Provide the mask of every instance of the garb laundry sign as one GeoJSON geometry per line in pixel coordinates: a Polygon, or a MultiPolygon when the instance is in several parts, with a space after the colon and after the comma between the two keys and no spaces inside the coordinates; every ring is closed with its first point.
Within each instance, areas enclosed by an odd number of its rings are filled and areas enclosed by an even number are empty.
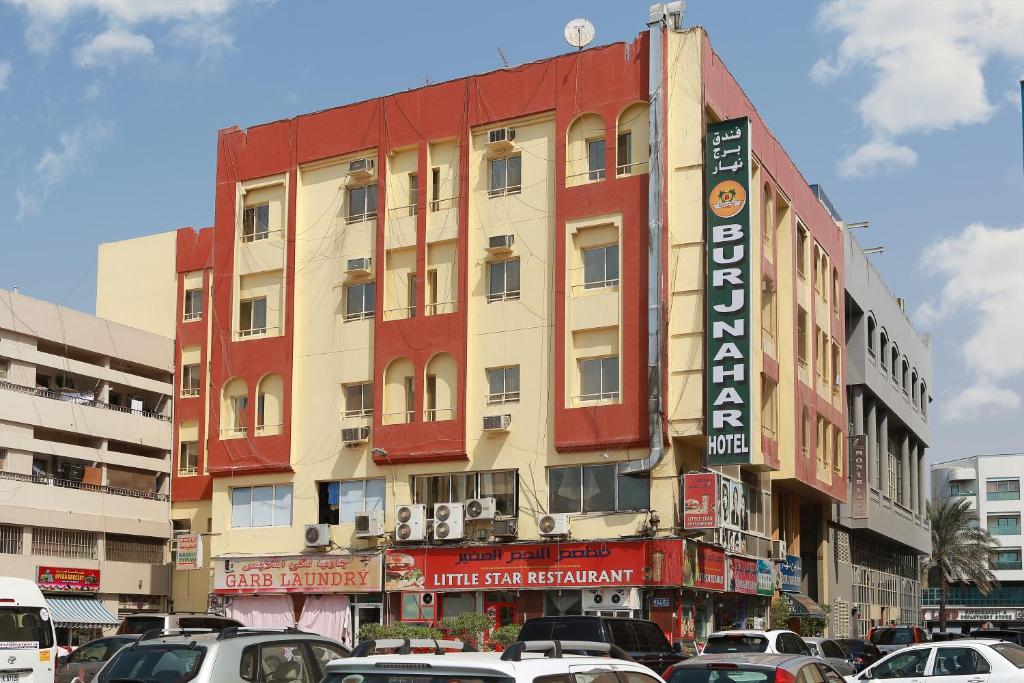
{"type": "Polygon", "coordinates": [[[708,449],[708,465],[751,463],[750,356],[751,289],[750,284],[750,129],[749,120],[745,117],[708,125],[706,141],[705,186],[707,194],[706,221],[707,234],[706,311],[706,385],[708,449]]]}
{"type": "Polygon", "coordinates": [[[381,588],[381,555],[377,553],[309,556],[295,556],[219,558],[214,562],[214,591],[219,594],[301,593],[346,593],[379,592],[381,588]]]}

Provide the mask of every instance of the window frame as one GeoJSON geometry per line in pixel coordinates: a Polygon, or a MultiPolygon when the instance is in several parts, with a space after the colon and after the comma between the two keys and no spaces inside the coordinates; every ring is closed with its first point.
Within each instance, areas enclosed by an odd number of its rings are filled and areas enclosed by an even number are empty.
{"type": "Polygon", "coordinates": [[[548,510],[554,514],[561,513],[584,515],[629,514],[640,513],[651,510],[650,495],[650,478],[649,474],[645,477],[632,477],[636,479],[647,479],[647,507],[620,509],[621,482],[624,477],[631,476],[618,473],[616,463],[591,463],[593,464],[547,467],[548,510]],[[585,509],[587,498],[586,487],[588,482],[585,470],[598,468],[609,468],[615,478],[614,495],[614,501],[612,509],[585,509]],[[579,470],[580,493],[578,510],[565,510],[555,505],[553,497],[555,489],[551,484],[551,472],[560,471],[579,470]]]}
{"type": "Polygon", "coordinates": [[[198,474],[198,441],[191,440],[185,441],[179,441],[179,447],[177,473],[180,476],[188,476],[198,474]],[[182,466],[187,462],[192,462],[191,466],[182,466]],[[188,450],[188,460],[184,459],[188,450]],[[190,446],[195,448],[189,448],[190,446]]]}
{"type": "Polygon", "coordinates": [[[504,474],[512,476],[512,513],[503,513],[496,509],[495,519],[517,518],[520,511],[519,483],[520,479],[518,469],[497,469],[433,474],[422,474],[410,475],[411,481],[411,498],[414,504],[424,504],[426,508],[426,517],[431,520],[433,516],[433,504],[419,502],[427,498],[420,493],[420,488],[425,481],[429,479],[447,480],[448,501],[438,500],[433,503],[454,502],[464,502],[464,500],[456,497],[455,477],[473,477],[474,498],[495,497],[483,495],[482,490],[482,476],[487,475],[491,476],[504,474]]]}
{"type": "Polygon", "coordinates": [[[607,244],[587,247],[580,250],[580,257],[582,265],[582,286],[584,291],[591,291],[618,287],[621,279],[621,251],[618,241],[607,244]],[[599,280],[588,280],[588,270],[587,259],[589,254],[599,253],[603,256],[601,260],[603,278],[599,280]],[[609,277],[609,262],[615,262],[615,277],[609,277]],[[610,260],[608,255],[610,250],[614,250],[615,258],[610,260]]]}
{"type": "Polygon", "coordinates": [[[344,303],[343,301],[344,310],[343,321],[348,322],[369,319],[375,317],[376,291],[375,280],[369,280],[358,282],[346,283],[343,288],[344,303]],[[357,311],[350,310],[351,293],[357,289],[361,292],[361,308],[357,311]],[[367,296],[367,291],[371,292],[368,299],[367,296]]]}
{"type": "Polygon", "coordinates": [[[513,258],[496,261],[488,261],[487,270],[487,302],[490,303],[513,300],[519,300],[521,293],[521,265],[519,256],[513,258]],[[503,289],[499,291],[492,291],[491,286],[493,281],[492,274],[494,268],[502,268],[501,282],[503,289]],[[509,289],[509,266],[514,263],[514,268],[516,272],[516,276],[519,286],[514,289],[509,289]]]}
{"type": "Polygon", "coordinates": [[[512,154],[507,156],[489,158],[487,168],[488,188],[487,193],[489,198],[494,198],[508,195],[521,193],[522,189],[522,154],[512,154]],[[518,166],[519,183],[513,185],[509,183],[509,162],[515,159],[518,166]],[[502,185],[495,185],[495,168],[497,164],[501,164],[502,185]]]}
{"type": "Polygon", "coordinates": [[[623,176],[632,174],[632,130],[625,130],[618,133],[616,137],[616,172],[618,176],[623,176]]]}
{"type": "Polygon", "coordinates": [[[201,363],[182,364],[182,374],[180,390],[180,397],[184,398],[193,397],[199,397],[201,389],[201,363]]]}
{"type": "MultiPolygon", "coordinates": [[[[360,479],[329,480],[318,482],[317,492],[319,497],[321,493],[320,484],[324,484],[323,493],[329,497],[330,484],[338,484],[339,490],[338,510],[333,511],[337,521],[323,521],[318,513],[318,522],[332,525],[351,524],[355,523],[355,513],[380,511],[386,515],[387,503],[387,480],[383,477],[369,477],[360,479]],[[358,509],[352,511],[352,519],[346,519],[342,513],[343,488],[347,485],[358,485],[360,495],[358,509]],[[367,508],[367,500],[371,498],[367,494],[368,488],[371,484],[380,488],[379,507],[367,508]]],[[[323,504],[330,505],[325,500],[323,504]]]]}
{"type": "Polygon", "coordinates": [[[270,215],[270,201],[257,204],[249,205],[243,207],[242,227],[240,238],[241,243],[248,243],[265,240],[269,239],[270,231],[269,227],[270,215]],[[265,213],[265,221],[260,225],[258,213],[265,213]]]}
{"type": "Polygon", "coordinates": [[[352,224],[376,219],[379,211],[378,200],[378,190],[376,182],[363,185],[358,185],[347,189],[345,199],[346,203],[345,220],[346,224],[352,224]],[[361,192],[360,211],[354,211],[356,204],[355,197],[361,192]]]}
{"type": "Polygon", "coordinates": [[[263,335],[267,334],[269,328],[267,324],[267,296],[263,295],[239,300],[239,336],[243,338],[263,335]],[[262,302],[263,309],[262,318],[263,325],[260,327],[253,327],[257,305],[262,302]],[[248,306],[248,316],[244,315],[244,309],[248,306]],[[243,323],[247,323],[249,327],[243,327],[243,323]],[[246,316],[249,320],[245,320],[246,316]]]}
{"type": "Polygon", "coordinates": [[[201,320],[203,315],[203,287],[183,290],[183,305],[182,316],[183,322],[188,322],[201,320]],[[197,304],[199,310],[195,310],[197,304]]]}
{"type": "Polygon", "coordinates": [[[621,362],[619,354],[609,354],[609,355],[590,357],[578,359],[577,365],[580,379],[578,401],[584,403],[619,402],[621,394],[621,362]],[[600,392],[584,394],[584,364],[599,362],[599,376],[600,392]],[[614,390],[606,392],[605,380],[608,375],[614,376],[615,382],[614,390]],[[616,364],[616,371],[612,373],[606,373],[605,362],[614,359],[616,364]]]}
{"type": "Polygon", "coordinates": [[[587,178],[588,182],[593,182],[603,180],[607,177],[606,164],[606,140],[602,137],[596,137],[585,140],[587,159],[587,178]],[[599,151],[594,148],[599,147],[599,151]]]}
{"type": "Polygon", "coordinates": [[[519,364],[515,364],[488,368],[485,369],[485,374],[488,390],[487,397],[487,405],[501,405],[509,403],[519,403],[521,394],[521,373],[519,364]],[[501,382],[503,391],[496,393],[492,391],[492,374],[501,372],[501,382]],[[509,383],[508,378],[510,371],[514,371],[516,388],[513,392],[508,390],[509,383]]]}
{"type": "Polygon", "coordinates": [[[270,484],[251,486],[231,487],[229,495],[230,509],[230,529],[243,529],[285,527],[290,527],[294,525],[294,487],[292,483],[282,484],[270,484]],[[271,523],[267,525],[253,525],[254,491],[257,489],[271,489],[270,507],[271,515],[271,523]],[[248,491],[249,523],[245,525],[236,525],[235,512],[236,505],[235,494],[241,491],[248,491]],[[278,500],[278,489],[289,489],[289,501],[287,513],[287,523],[277,523],[276,518],[279,509],[278,500]]]}
{"type": "Polygon", "coordinates": [[[342,416],[347,418],[372,417],[374,404],[373,381],[342,383],[343,403],[342,416]],[[349,409],[349,390],[358,388],[360,396],[360,408],[356,410],[349,409]],[[367,390],[369,393],[369,404],[367,407],[367,390]]]}

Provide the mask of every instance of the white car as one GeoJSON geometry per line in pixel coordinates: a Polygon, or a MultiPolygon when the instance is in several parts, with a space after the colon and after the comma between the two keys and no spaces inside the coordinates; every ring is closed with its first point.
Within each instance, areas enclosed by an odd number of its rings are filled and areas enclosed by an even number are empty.
{"type": "Polygon", "coordinates": [[[788,654],[812,656],[814,654],[805,642],[794,632],[787,630],[729,630],[715,632],[709,635],[701,654],[753,653],[757,652],[779,654],[788,654]]]}
{"type": "Polygon", "coordinates": [[[627,653],[615,645],[584,641],[531,641],[514,643],[501,652],[475,652],[458,641],[410,640],[391,639],[359,642],[349,657],[329,662],[322,683],[430,683],[440,681],[447,683],[529,683],[550,681],[556,683],[665,683],[662,679],[644,665],[634,662],[627,653]],[[609,656],[572,654],[601,652],[609,656]]]}
{"type": "Polygon", "coordinates": [[[846,680],[851,683],[861,683],[865,681],[884,680],[888,683],[1018,683],[1024,679],[1024,647],[1015,644],[988,639],[933,642],[910,646],[888,655],[855,676],[847,676],[846,680]]]}

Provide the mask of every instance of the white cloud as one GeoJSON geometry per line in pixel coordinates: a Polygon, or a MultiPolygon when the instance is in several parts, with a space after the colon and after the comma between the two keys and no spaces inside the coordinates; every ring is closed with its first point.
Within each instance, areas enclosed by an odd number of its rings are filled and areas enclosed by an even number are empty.
{"type": "MultiPolygon", "coordinates": [[[[987,121],[996,109],[986,92],[983,68],[995,58],[1024,59],[1024,2],[997,0],[976,0],[972,2],[948,2],[912,0],[831,0],[820,7],[817,20],[824,29],[844,34],[833,55],[819,59],[810,70],[810,79],[822,84],[831,82],[859,67],[866,67],[872,72],[873,82],[858,104],[859,115],[872,140],[865,147],[880,139],[893,140],[896,136],[950,129],[987,121]]],[[[886,164],[865,164],[851,161],[866,173],[886,164]]],[[[850,156],[863,155],[860,147],[850,156]]],[[[840,162],[841,168],[849,159],[840,162]]]]}
{"type": "Polygon", "coordinates": [[[81,68],[113,67],[137,58],[153,56],[154,44],[150,39],[143,35],[131,32],[119,27],[112,27],[93,37],[90,41],[74,50],[73,56],[75,64],[81,68]]]}
{"type": "Polygon", "coordinates": [[[18,205],[17,220],[40,213],[52,189],[66,179],[87,154],[102,142],[112,137],[113,133],[109,125],[101,123],[89,123],[80,125],[69,131],[62,132],[59,136],[59,146],[46,148],[34,166],[31,176],[21,182],[15,192],[18,205]]]}
{"type": "Polygon", "coordinates": [[[973,223],[958,235],[943,239],[924,250],[920,265],[924,273],[942,278],[944,282],[937,295],[917,308],[915,318],[924,325],[930,326],[962,314],[972,319],[950,327],[950,334],[964,334],[960,342],[960,352],[968,370],[975,378],[971,385],[959,391],[946,405],[947,415],[965,418],[1002,409],[1015,410],[1021,406],[1021,393],[1007,385],[1018,383],[1024,372],[1024,314],[1024,275],[1021,270],[1024,259],[1024,227],[999,229],[973,223]]]}
{"type": "Polygon", "coordinates": [[[908,146],[896,144],[890,140],[880,138],[871,141],[861,146],[841,160],[839,164],[839,172],[841,176],[848,178],[855,178],[869,175],[879,168],[911,167],[917,165],[917,153],[908,146]]]}
{"type": "Polygon", "coordinates": [[[171,30],[171,37],[176,41],[196,48],[199,52],[199,62],[203,63],[216,60],[224,53],[233,50],[235,46],[234,36],[220,23],[209,21],[192,21],[178,24],[171,30]]]}
{"type": "Polygon", "coordinates": [[[84,100],[89,101],[95,100],[102,94],[102,85],[98,82],[94,82],[88,85],[85,89],[82,96],[84,100]]]}
{"type": "Polygon", "coordinates": [[[7,90],[9,78],[12,71],[12,64],[8,61],[0,61],[0,91],[7,90]]]}

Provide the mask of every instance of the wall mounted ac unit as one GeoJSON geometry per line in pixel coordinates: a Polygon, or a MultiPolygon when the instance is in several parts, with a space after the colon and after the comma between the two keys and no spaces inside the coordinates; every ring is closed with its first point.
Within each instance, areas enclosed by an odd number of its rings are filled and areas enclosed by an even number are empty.
{"type": "Polygon", "coordinates": [[[515,136],[516,132],[513,128],[504,127],[491,130],[488,133],[488,147],[490,151],[501,152],[508,151],[514,147],[515,136]]]}
{"type": "Polygon", "coordinates": [[[514,244],[514,234],[505,234],[503,235],[495,235],[488,238],[488,244],[485,251],[493,255],[506,254],[511,252],[514,244]]]}
{"type": "Polygon", "coordinates": [[[371,158],[355,159],[349,163],[348,172],[348,176],[351,180],[359,182],[364,182],[374,178],[375,160],[371,158]]]}
{"type": "Polygon", "coordinates": [[[441,541],[450,541],[461,540],[464,536],[464,505],[460,503],[436,503],[433,509],[433,539],[441,541]]]}
{"type": "Polygon", "coordinates": [[[364,257],[360,258],[348,259],[346,265],[346,273],[350,278],[367,277],[371,275],[372,271],[372,257],[364,257]]]}
{"type": "Polygon", "coordinates": [[[509,431],[511,423],[511,414],[502,414],[498,415],[483,416],[483,430],[486,432],[494,432],[501,433],[509,431]]]}
{"type": "Polygon", "coordinates": [[[357,538],[369,538],[378,537],[384,534],[384,512],[380,510],[357,512],[355,515],[355,534],[357,538]]]}
{"type": "Polygon", "coordinates": [[[495,520],[492,525],[491,534],[496,538],[513,538],[517,537],[518,531],[517,519],[511,518],[509,519],[495,520]]]}
{"type": "Polygon", "coordinates": [[[466,504],[466,520],[483,520],[494,519],[496,512],[496,507],[495,498],[484,498],[470,499],[466,504]]]}
{"type": "Polygon", "coordinates": [[[304,528],[304,537],[305,547],[310,548],[322,548],[330,545],[331,539],[329,524],[307,524],[304,528]]]}
{"type": "Polygon", "coordinates": [[[586,611],[591,610],[618,610],[637,609],[641,607],[638,588],[606,588],[604,589],[584,589],[583,595],[582,609],[586,611]]]}
{"type": "Polygon", "coordinates": [[[396,540],[401,542],[422,541],[426,536],[426,509],[424,505],[399,505],[396,510],[396,528],[395,532],[396,540]]]}
{"type": "Polygon", "coordinates": [[[342,428],[342,440],[345,445],[352,446],[365,443],[368,441],[370,433],[370,426],[362,426],[364,427],[342,428]]]}
{"type": "Polygon", "coordinates": [[[546,537],[565,536],[569,534],[569,515],[565,513],[549,513],[537,515],[537,524],[540,535],[546,537]]]}

